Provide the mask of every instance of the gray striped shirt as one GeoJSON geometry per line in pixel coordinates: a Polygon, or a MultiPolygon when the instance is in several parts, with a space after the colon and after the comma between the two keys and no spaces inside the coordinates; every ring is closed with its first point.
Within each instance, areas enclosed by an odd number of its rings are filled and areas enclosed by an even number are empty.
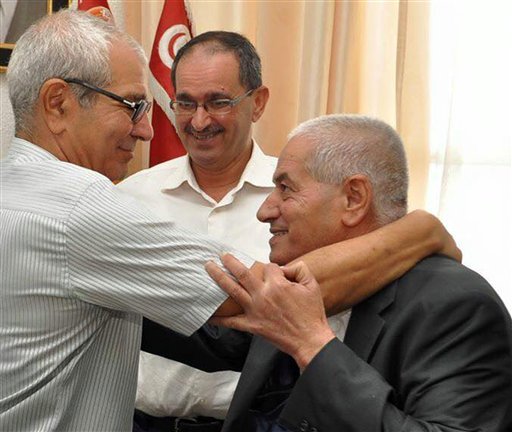
{"type": "Polygon", "coordinates": [[[204,269],[204,262],[230,249],[203,236],[184,232],[170,223],[158,220],[132,198],[116,189],[104,176],[90,170],[57,160],[53,155],[26,141],[14,139],[7,157],[1,164],[0,264],[1,268],[0,303],[0,431],[95,430],[131,430],[141,327],[141,314],[187,335],[202,325],[225,299],[225,295],[208,277],[204,269]]]}

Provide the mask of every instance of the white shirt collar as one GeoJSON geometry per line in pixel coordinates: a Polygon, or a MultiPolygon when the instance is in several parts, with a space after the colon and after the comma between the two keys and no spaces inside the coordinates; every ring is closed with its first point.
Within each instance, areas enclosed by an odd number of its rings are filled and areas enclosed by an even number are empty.
{"type": "MultiPolygon", "coordinates": [[[[253,139],[253,148],[251,156],[242,175],[238,184],[230,193],[234,193],[240,189],[246,181],[256,187],[273,187],[272,176],[276,165],[271,163],[267,164],[268,169],[262,169],[262,165],[265,166],[264,160],[270,157],[265,155],[256,142],[253,139]]],[[[166,179],[163,186],[162,191],[168,190],[172,190],[177,188],[186,182],[197,192],[201,193],[190,164],[190,158],[188,154],[182,157],[187,159],[187,163],[179,164],[170,173],[166,179]]]]}
{"type": "Polygon", "coordinates": [[[352,310],[349,309],[342,312],[327,318],[329,325],[339,340],[343,341],[346,333],[352,310]]]}

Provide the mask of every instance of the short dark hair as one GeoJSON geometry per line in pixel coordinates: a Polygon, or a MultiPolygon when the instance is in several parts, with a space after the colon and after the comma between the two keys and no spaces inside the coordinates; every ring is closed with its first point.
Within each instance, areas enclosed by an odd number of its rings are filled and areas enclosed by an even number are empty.
{"type": "Polygon", "coordinates": [[[218,52],[232,52],[238,60],[239,64],[239,76],[240,82],[247,90],[252,89],[256,89],[262,85],[261,68],[261,60],[253,44],[244,36],[238,33],[225,31],[210,31],[201,34],[193,38],[182,47],[178,52],[173,63],[171,71],[171,77],[174,88],[176,88],[176,70],[181,59],[193,51],[194,47],[200,46],[207,47],[213,55],[218,52]]]}

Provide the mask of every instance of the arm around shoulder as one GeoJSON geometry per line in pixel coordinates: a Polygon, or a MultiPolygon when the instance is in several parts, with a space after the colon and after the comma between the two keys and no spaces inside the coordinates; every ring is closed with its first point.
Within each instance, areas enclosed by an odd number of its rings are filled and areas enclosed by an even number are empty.
{"type": "Polygon", "coordinates": [[[422,259],[431,254],[440,253],[450,256],[459,261],[463,257],[451,236],[436,217],[424,211],[416,210],[396,221],[362,236],[331,245],[311,252],[298,259],[305,262],[319,283],[323,293],[324,300],[328,314],[337,313],[348,308],[373,294],[386,285],[402,275],[422,259]]]}

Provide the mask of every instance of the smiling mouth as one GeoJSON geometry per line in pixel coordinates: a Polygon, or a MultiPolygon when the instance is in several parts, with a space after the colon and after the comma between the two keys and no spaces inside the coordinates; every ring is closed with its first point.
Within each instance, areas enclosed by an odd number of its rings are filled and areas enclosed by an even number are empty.
{"type": "Polygon", "coordinates": [[[205,141],[213,138],[221,132],[219,131],[215,131],[217,132],[214,132],[206,134],[202,134],[190,133],[194,138],[195,139],[199,141],[205,141]]]}
{"type": "Polygon", "coordinates": [[[283,236],[287,234],[289,232],[286,230],[272,230],[271,228],[270,233],[271,233],[273,237],[271,238],[283,236]]]}
{"type": "Polygon", "coordinates": [[[195,128],[189,123],[185,128],[185,132],[196,140],[199,141],[205,141],[209,140],[213,138],[224,131],[224,128],[215,125],[211,125],[204,129],[200,131],[195,130],[195,128]]]}

